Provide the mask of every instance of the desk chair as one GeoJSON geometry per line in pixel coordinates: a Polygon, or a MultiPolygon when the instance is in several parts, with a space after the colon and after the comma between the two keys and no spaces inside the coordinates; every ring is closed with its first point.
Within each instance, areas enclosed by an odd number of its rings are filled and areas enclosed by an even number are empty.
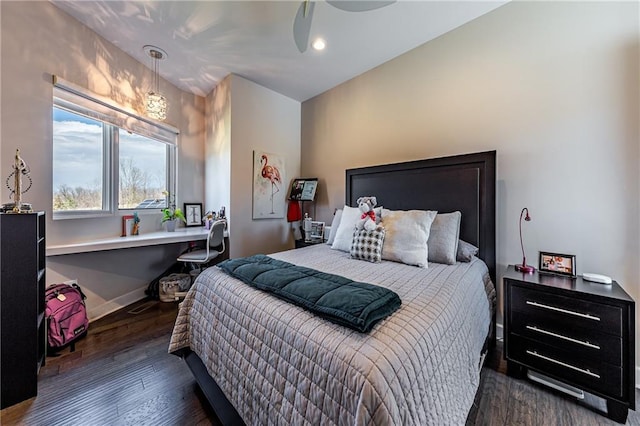
{"type": "Polygon", "coordinates": [[[198,265],[193,269],[197,269],[201,266],[205,266],[225,251],[224,236],[224,231],[226,227],[226,220],[219,220],[212,223],[207,239],[206,248],[185,253],[180,256],[176,261],[198,265]],[[222,247],[219,251],[216,248],[222,247]]]}

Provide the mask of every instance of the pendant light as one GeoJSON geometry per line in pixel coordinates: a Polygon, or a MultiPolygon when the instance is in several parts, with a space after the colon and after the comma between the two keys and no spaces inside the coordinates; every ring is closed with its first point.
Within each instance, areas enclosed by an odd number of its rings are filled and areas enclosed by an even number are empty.
{"type": "Polygon", "coordinates": [[[151,57],[153,62],[153,83],[152,90],[147,93],[146,98],[146,113],[151,118],[162,121],[166,119],[167,104],[167,100],[159,91],[159,61],[168,57],[167,53],[158,47],[150,45],[145,45],[143,49],[147,55],[151,57]]]}

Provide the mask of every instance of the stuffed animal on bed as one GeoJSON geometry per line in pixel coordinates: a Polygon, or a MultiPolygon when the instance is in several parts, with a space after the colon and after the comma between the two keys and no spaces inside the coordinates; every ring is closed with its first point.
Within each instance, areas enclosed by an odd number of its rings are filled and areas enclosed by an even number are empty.
{"type": "Polygon", "coordinates": [[[380,221],[380,218],[376,217],[374,208],[377,203],[376,197],[361,197],[357,199],[358,208],[362,212],[360,219],[356,223],[356,229],[360,230],[364,229],[370,231],[376,229],[377,225],[380,221]]]}

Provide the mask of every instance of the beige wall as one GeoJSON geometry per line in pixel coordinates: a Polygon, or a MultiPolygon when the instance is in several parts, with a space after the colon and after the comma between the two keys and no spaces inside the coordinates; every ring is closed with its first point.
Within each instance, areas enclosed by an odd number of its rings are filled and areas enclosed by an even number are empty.
{"type": "Polygon", "coordinates": [[[640,73],[638,2],[513,2],[302,104],[302,174],[321,177],[318,218],[329,222],[333,209],[344,204],[345,169],[355,167],[497,149],[497,251],[498,271],[521,260],[517,225],[521,208],[529,207],[533,220],[523,225],[529,263],[537,264],[538,250],[576,254],[578,272],[590,271],[613,276],[637,300],[640,295],[639,204],[639,111],[640,73]]]}
{"type": "MultiPolygon", "coordinates": [[[[126,109],[141,112],[144,94],[150,87],[152,74],[150,70],[48,2],[4,2],[0,3],[1,17],[1,89],[0,158],[11,158],[18,147],[32,170],[33,186],[24,197],[24,201],[31,202],[35,209],[47,211],[47,245],[119,235],[121,224],[120,217],[52,221],[52,93],[51,74],[57,75],[70,82],[113,100],[126,109]]],[[[48,258],[47,283],[77,278],[87,293],[90,313],[102,313],[143,296],[142,290],[152,278],[164,270],[180,249],[179,244],[165,247],[125,250],[107,254],[73,255],[48,258]]],[[[198,202],[204,199],[204,99],[182,91],[161,79],[160,90],[168,99],[169,106],[167,123],[179,128],[178,206],[185,201],[198,202]]],[[[160,212],[142,216],[141,233],[160,229],[160,212]]],[[[7,176],[11,170],[11,162],[1,162],[0,176],[7,176]]],[[[9,202],[7,190],[1,192],[1,202],[9,202]]],[[[139,40],[140,48],[151,40],[139,40]]]]}
{"type": "Polygon", "coordinates": [[[230,234],[231,256],[236,257],[262,253],[270,253],[293,248],[293,240],[290,226],[286,218],[252,220],[252,197],[253,151],[258,150],[282,155],[285,159],[286,177],[283,190],[287,189],[291,180],[300,175],[300,126],[301,104],[298,102],[236,75],[231,75],[231,173],[230,234]]]}
{"type": "Polygon", "coordinates": [[[300,121],[301,107],[300,103],[234,74],[229,74],[207,97],[205,151],[206,204],[208,209],[218,210],[225,205],[229,222],[230,257],[240,257],[260,253],[270,253],[293,248],[292,233],[286,219],[252,220],[252,200],[253,150],[277,153],[284,156],[286,181],[282,190],[287,190],[290,180],[300,175],[300,121]]]}
{"type": "Polygon", "coordinates": [[[223,205],[228,209],[231,203],[231,111],[231,74],[221,81],[206,98],[205,126],[205,211],[219,211],[223,205]]]}

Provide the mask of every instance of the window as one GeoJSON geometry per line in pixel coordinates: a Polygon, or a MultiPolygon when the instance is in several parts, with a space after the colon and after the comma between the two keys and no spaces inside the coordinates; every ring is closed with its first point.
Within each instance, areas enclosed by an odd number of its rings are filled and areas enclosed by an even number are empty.
{"type": "MultiPolygon", "coordinates": [[[[53,120],[53,206],[54,218],[63,218],[111,215],[118,210],[135,209],[155,209],[166,207],[166,197],[164,191],[175,192],[174,178],[177,131],[169,131],[153,123],[83,94],[79,95],[78,90],[61,90],[57,84],[54,93],[53,120]]],[[[64,89],[71,83],[63,82],[64,89]]]]}
{"type": "Polygon", "coordinates": [[[92,211],[108,210],[108,202],[105,206],[105,198],[103,176],[102,170],[105,163],[105,144],[103,140],[104,133],[108,131],[101,122],[58,108],[54,107],[53,116],[53,211],[85,210],[92,211]]]}
{"type": "Polygon", "coordinates": [[[157,201],[162,200],[161,207],[166,207],[166,198],[163,192],[170,188],[168,168],[169,154],[169,147],[164,143],[119,129],[119,209],[158,208],[157,201]],[[155,203],[148,201],[156,199],[155,203]]]}

